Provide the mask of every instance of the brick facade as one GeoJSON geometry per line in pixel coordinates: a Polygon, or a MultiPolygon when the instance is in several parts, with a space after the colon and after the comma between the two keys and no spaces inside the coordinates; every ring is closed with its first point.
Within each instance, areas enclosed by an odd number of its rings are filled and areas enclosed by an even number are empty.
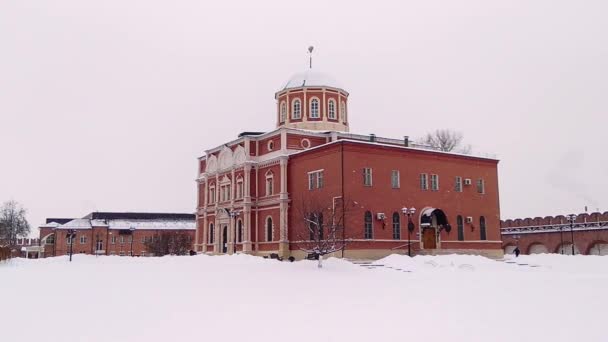
{"type": "Polygon", "coordinates": [[[378,257],[394,253],[404,253],[408,244],[418,253],[436,253],[449,252],[478,253],[494,256],[502,255],[497,167],[498,160],[441,152],[408,141],[349,134],[346,107],[348,93],[338,87],[318,83],[313,85],[283,89],[277,93],[277,129],[266,133],[243,133],[237,139],[206,151],[199,161],[196,250],[203,253],[226,253],[243,252],[258,255],[278,254],[284,257],[302,257],[299,246],[307,230],[297,212],[304,202],[313,197],[331,207],[340,201],[357,204],[344,211],[344,239],[350,240],[344,256],[359,257],[378,257]],[[297,97],[304,105],[300,118],[291,120],[291,105],[287,106],[286,120],[281,119],[282,102],[291,104],[297,97]],[[407,218],[402,212],[403,207],[418,209],[412,218],[416,228],[408,239],[407,218]],[[319,188],[309,189],[309,172],[322,171],[323,185],[319,188]],[[320,117],[309,117],[312,97],[320,100],[320,117]],[[364,218],[367,212],[372,214],[372,238],[364,234],[364,218]],[[339,104],[335,120],[328,117],[328,102],[331,98],[339,104]],[[368,186],[363,183],[364,168],[372,172],[372,184],[368,186]],[[421,174],[428,178],[428,189],[421,188],[421,174]],[[399,228],[393,229],[393,213],[398,213],[399,228]],[[398,172],[398,186],[393,186],[394,172],[398,172]],[[462,186],[456,190],[457,176],[462,186]],[[334,130],[337,124],[344,128],[339,131],[334,130]],[[431,177],[437,186],[431,188],[431,177]]]}
{"type": "Polygon", "coordinates": [[[158,237],[163,233],[187,235],[193,243],[195,239],[195,215],[187,214],[161,214],[139,213],[92,213],[81,219],[70,220],[62,224],[49,219],[46,224],[40,227],[41,244],[43,248],[42,257],[68,255],[71,247],[73,254],[114,255],[124,256],[126,255],[145,256],[150,254],[146,247],[145,242],[158,237]],[[70,229],[75,233],[74,241],[70,242],[68,238],[70,229]],[[105,218],[95,218],[101,215],[105,218]]]}
{"type": "Polygon", "coordinates": [[[504,253],[511,253],[517,245],[523,254],[552,253],[572,254],[572,241],[574,240],[574,250],[576,254],[593,255],[608,255],[608,212],[601,213],[597,212],[589,214],[585,213],[577,215],[572,223],[563,215],[520,219],[509,219],[500,222],[504,253]]]}

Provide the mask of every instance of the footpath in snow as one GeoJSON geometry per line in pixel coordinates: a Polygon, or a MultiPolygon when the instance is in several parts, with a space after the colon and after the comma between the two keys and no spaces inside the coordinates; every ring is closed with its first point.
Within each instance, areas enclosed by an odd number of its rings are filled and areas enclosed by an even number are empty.
{"type": "Polygon", "coordinates": [[[0,333],[1,341],[129,341],[307,341],[399,341],[409,339],[429,341],[608,341],[604,326],[608,300],[608,257],[545,255],[524,256],[497,261],[475,256],[458,255],[409,257],[393,255],[365,267],[340,259],[325,260],[323,269],[318,269],[315,261],[283,262],[242,255],[145,258],[76,255],[72,264],[64,257],[35,260],[16,259],[0,265],[0,286],[4,293],[0,321],[5,328],[0,333]]]}

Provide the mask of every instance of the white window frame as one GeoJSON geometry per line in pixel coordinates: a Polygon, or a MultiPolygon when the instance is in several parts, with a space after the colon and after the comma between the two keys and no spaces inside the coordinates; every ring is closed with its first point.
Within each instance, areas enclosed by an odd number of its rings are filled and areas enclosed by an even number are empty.
{"type": "Polygon", "coordinates": [[[346,106],[345,101],[341,101],[340,114],[340,116],[343,122],[347,122],[346,113],[346,106]]]}
{"type": "Polygon", "coordinates": [[[439,176],[436,174],[432,174],[430,175],[431,181],[431,191],[439,191],[439,176]]]}
{"type": "Polygon", "coordinates": [[[372,168],[363,168],[363,185],[366,186],[370,187],[373,186],[373,172],[372,168]]]}
{"type": "Polygon", "coordinates": [[[267,216],[264,222],[264,234],[266,238],[266,242],[272,242],[274,237],[274,221],[272,217],[271,216],[267,216]],[[268,221],[270,218],[270,226],[271,228],[269,232],[268,228],[268,221]],[[270,231],[270,235],[268,234],[270,231]]]}
{"type": "Polygon", "coordinates": [[[236,190],[235,199],[240,199],[244,197],[243,192],[244,194],[244,184],[243,179],[239,177],[236,182],[236,190]]]}
{"type": "Polygon", "coordinates": [[[458,176],[456,176],[455,179],[455,189],[454,187],[455,192],[463,192],[463,181],[462,177],[458,176]]]}
{"type": "Polygon", "coordinates": [[[426,173],[421,173],[420,176],[420,189],[424,191],[426,191],[429,189],[428,174],[426,173]]]}
{"type": "Polygon", "coordinates": [[[80,238],[80,244],[86,244],[86,235],[81,235],[80,238]]]}
{"type": "Polygon", "coordinates": [[[111,244],[115,244],[116,242],[116,237],[117,236],[113,235],[111,237],[111,244]]]}
{"type": "Polygon", "coordinates": [[[400,188],[400,171],[398,170],[392,170],[391,173],[391,187],[394,189],[396,189],[400,188]]]}
{"type": "Polygon", "coordinates": [[[336,119],[336,104],[334,99],[329,99],[328,104],[328,118],[334,120],[336,119]]]}
{"type": "Polygon", "coordinates": [[[272,171],[268,171],[265,176],[266,176],[265,188],[266,192],[265,191],[265,196],[270,196],[274,194],[274,173],[273,175],[272,171]]]}
{"type": "Polygon", "coordinates": [[[321,170],[317,170],[308,172],[308,180],[309,190],[318,189],[323,188],[324,184],[324,169],[319,169],[321,170]]]}
{"type": "Polygon", "coordinates": [[[292,111],[291,116],[293,120],[300,120],[302,117],[302,107],[301,100],[298,98],[296,98],[292,100],[292,106],[291,104],[292,111]],[[297,107],[296,109],[296,105],[297,103],[297,107]]]}
{"type": "Polygon", "coordinates": [[[220,202],[225,202],[230,201],[230,183],[226,184],[221,184],[220,187],[220,202]]]}
{"type": "Polygon", "coordinates": [[[320,101],[317,97],[313,97],[310,99],[309,112],[309,117],[312,118],[316,119],[320,118],[320,101]],[[315,109],[315,105],[316,103],[316,107],[315,109]]]}
{"type": "Polygon", "coordinates": [[[215,184],[209,186],[209,202],[210,204],[214,204],[216,199],[215,186],[215,184]]]}

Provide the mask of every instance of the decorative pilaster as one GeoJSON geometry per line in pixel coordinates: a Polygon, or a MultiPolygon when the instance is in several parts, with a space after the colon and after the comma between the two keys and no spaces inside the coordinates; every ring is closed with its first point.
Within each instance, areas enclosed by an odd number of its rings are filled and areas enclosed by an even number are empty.
{"type": "Polygon", "coordinates": [[[289,252],[288,229],[288,204],[287,181],[287,169],[288,157],[286,156],[280,159],[280,217],[280,230],[279,251],[279,255],[284,258],[289,257],[290,251],[289,252]]]}
{"type": "Polygon", "coordinates": [[[251,166],[248,162],[244,166],[244,186],[243,193],[244,191],[243,216],[243,231],[243,253],[252,253],[251,230],[251,196],[250,192],[251,184],[250,178],[251,172],[251,166]]]}

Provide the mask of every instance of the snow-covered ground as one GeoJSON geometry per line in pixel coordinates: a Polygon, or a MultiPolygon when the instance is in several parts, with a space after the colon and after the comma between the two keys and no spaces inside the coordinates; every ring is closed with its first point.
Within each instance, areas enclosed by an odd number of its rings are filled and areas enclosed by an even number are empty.
{"type": "Polygon", "coordinates": [[[147,258],[75,256],[71,265],[65,257],[36,260],[19,259],[0,265],[0,286],[2,294],[0,341],[85,341],[89,342],[148,341],[397,341],[413,339],[430,341],[608,341],[608,332],[605,325],[608,308],[608,257],[545,255],[523,256],[503,262],[472,256],[392,256],[374,263],[386,266],[370,269],[337,259],[326,260],[323,269],[317,269],[316,262],[308,261],[289,263],[241,255],[147,258]]]}

